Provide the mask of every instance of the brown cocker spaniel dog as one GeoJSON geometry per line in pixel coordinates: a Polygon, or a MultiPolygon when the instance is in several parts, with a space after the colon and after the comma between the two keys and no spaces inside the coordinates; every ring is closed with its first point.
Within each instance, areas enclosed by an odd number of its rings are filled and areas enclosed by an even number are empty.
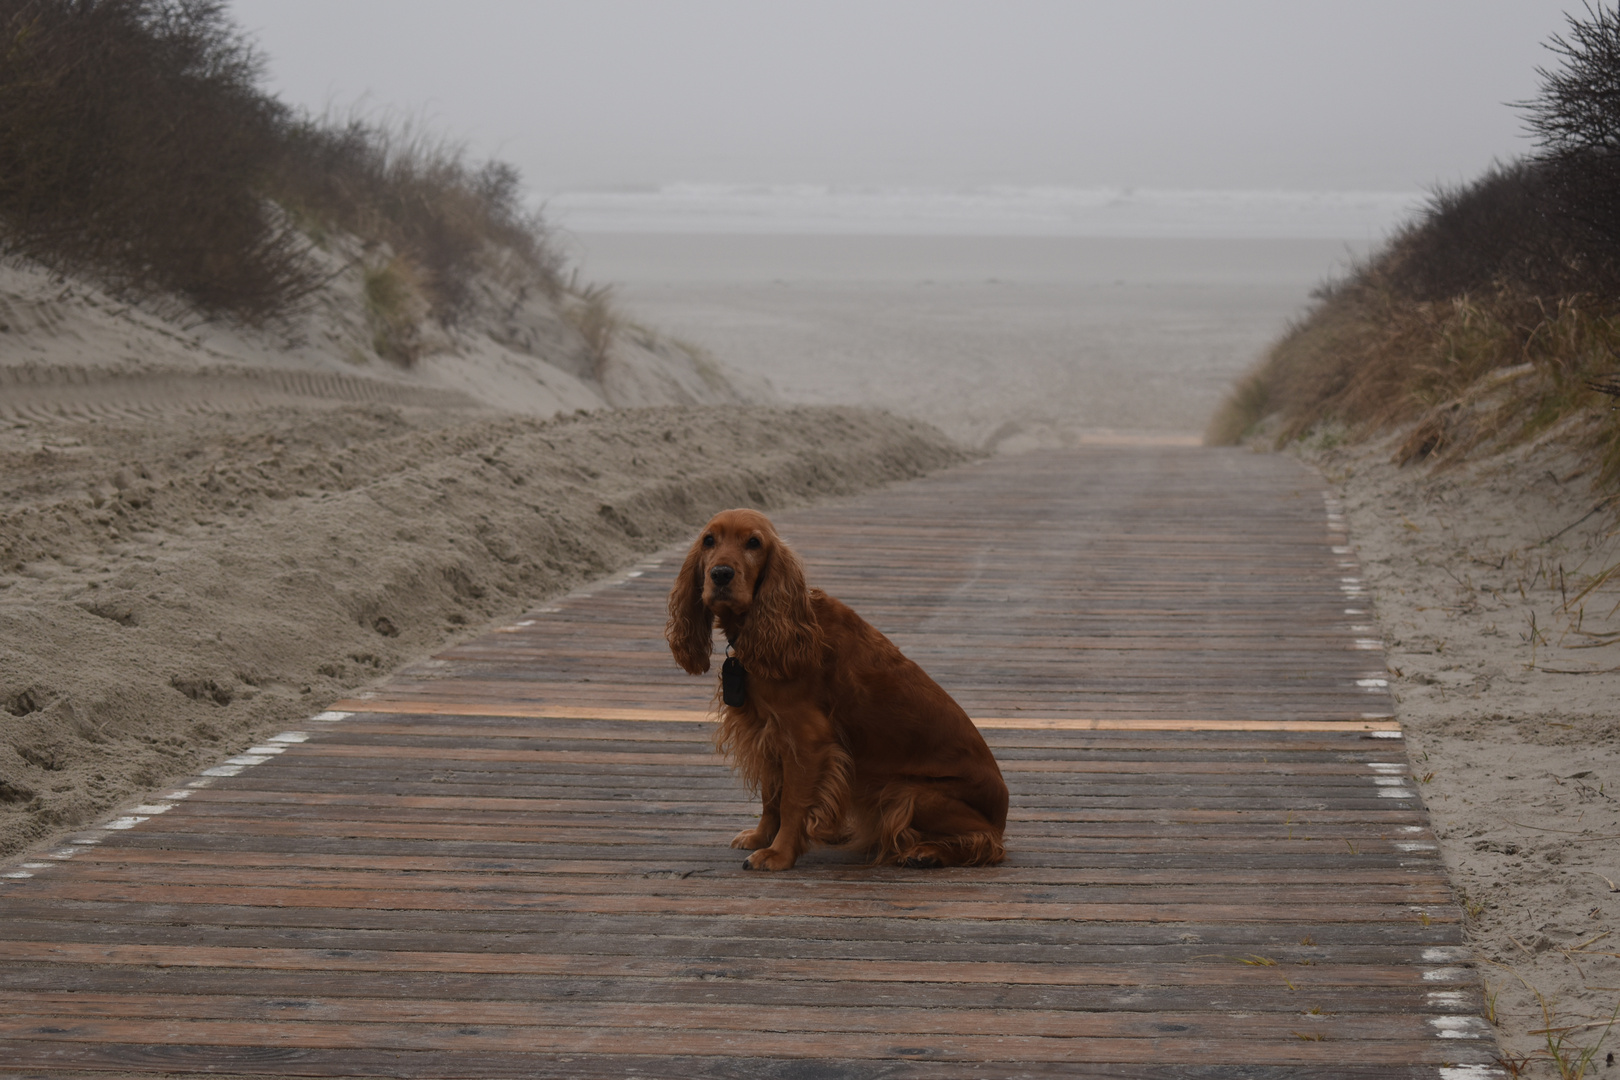
{"type": "Polygon", "coordinates": [[[722,670],[723,713],[716,743],[763,802],[759,824],[733,838],[732,847],[754,849],[743,866],[758,870],[788,870],[812,843],[854,843],[879,861],[918,867],[994,864],[1001,861],[1009,795],[995,759],[972,721],[953,699],[890,641],[841,602],[807,586],[800,563],[763,514],[741,508],[716,514],[690,549],[670,595],[666,637],[677,662],[692,675],[709,671],[716,618],[736,656],[722,670]]]}

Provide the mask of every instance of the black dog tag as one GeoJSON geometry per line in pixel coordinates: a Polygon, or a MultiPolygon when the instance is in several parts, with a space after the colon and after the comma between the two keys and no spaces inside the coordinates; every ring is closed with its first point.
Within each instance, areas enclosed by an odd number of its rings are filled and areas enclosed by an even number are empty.
{"type": "Polygon", "coordinates": [[[740,707],[747,703],[747,674],[740,660],[734,657],[729,657],[724,660],[721,671],[722,700],[727,706],[740,707]]]}

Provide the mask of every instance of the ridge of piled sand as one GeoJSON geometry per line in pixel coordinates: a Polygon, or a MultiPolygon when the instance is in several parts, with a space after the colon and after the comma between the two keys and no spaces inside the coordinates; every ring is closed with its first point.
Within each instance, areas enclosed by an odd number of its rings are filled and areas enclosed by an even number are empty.
{"type": "Polygon", "coordinates": [[[408,661],[688,535],[717,509],[745,503],[769,509],[857,491],[960,461],[965,454],[929,426],[864,409],[679,406],[597,412],[553,420],[372,405],[274,407],[239,416],[194,415],[185,425],[118,420],[0,430],[0,636],[0,853],[9,853],[86,822],[142,791],[208,766],[408,661]]]}

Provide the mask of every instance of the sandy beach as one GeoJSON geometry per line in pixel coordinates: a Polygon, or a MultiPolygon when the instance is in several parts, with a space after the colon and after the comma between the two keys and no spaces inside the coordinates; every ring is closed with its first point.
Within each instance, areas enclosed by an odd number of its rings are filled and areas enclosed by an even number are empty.
{"type": "Polygon", "coordinates": [[[796,403],[861,402],[927,421],[968,445],[1006,452],[1133,436],[1196,442],[1220,397],[1349,250],[1338,240],[1125,239],[1064,237],[785,236],[597,233],[574,237],[592,276],[615,285],[620,304],[631,316],[708,349],[727,366],[764,381],[783,400],[796,403]]]}

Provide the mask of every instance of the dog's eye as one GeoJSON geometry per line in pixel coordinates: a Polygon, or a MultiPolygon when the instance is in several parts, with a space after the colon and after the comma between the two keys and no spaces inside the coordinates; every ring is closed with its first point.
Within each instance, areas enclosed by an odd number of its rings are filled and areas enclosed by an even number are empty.
{"type": "Polygon", "coordinates": [[[750,537],[746,542],[745,547],[748,549],[757,549],[761,547],[761,539],[757,537],[750,537]]]}
{"type": "Polygon", "coordinates": [[[715,545],[715,537],[711,534],[705,534],[702,538],[702,546],[705,548],[713,548],[715,545]]]}

